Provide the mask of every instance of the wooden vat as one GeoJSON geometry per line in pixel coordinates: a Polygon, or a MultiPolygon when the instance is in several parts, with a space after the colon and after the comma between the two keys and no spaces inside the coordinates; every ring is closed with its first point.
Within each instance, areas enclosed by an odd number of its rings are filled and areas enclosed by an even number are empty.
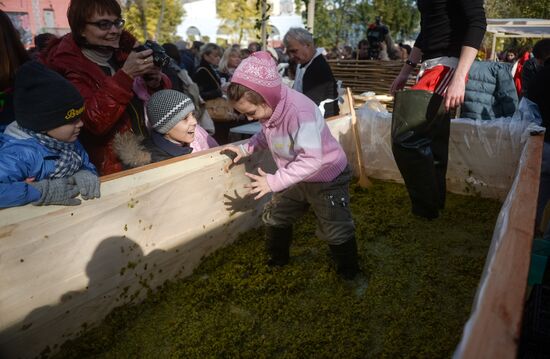
{"type": "MultiPolygon", "coordinates": [[[[259,225],[262,203],[244,198],[245,170],[255,168],[260,161],[264,170],[273,165],[267,152],[260,153],[228,172],[223,170],[228,158],[214,149],[208,152],[171,160],[103,178],[102,199],[84,202],[78,207],[39,207],[27,206],[0,211],[0,357],[34,357],[47,346],[52,349],[81,330],[100,321],[116,306],[140,299],[165,281],[190,274],[204,256],[231,242],[243,231],[259,225]],[[234,212],[227,211],[224,202],[230,200],[236,208],[234,212]]],[[[472,314],[465,328],[462,341],[455,355],[459,357],[514,357],[519,333],[530,252],[539,172],[542,136],[529,137],[524,141],[519,141],[517,133],[498,137],[499,128],[484,128],[484,138],[499,138],[501,150],[487,152],[486,158],[481,156],[484,141],[476,145],[474,138],[481,133],[475,124],[463,120],[452,127],[451,157],[456,159],[449,169],[449,182],[451,191],[463,192],[470,188],[488,196],[505,198],[472,314]],[[466,185],[471,174],[465,168],[463,157],[478,168],[476,175],[482,185],[466,185]],[[500,169],[499,176],[492,176],[495,167],[500,169]]],[[[382,114],[359,116],[367,171],[374,177],[399,181],[399,174],[382,160],[389,140],[387,133],[389,119],[382,114]]],[[[342,144],[352,164],[356,164],[349,115],[343,115],[328,121],[332,133],[342,144]]]]}

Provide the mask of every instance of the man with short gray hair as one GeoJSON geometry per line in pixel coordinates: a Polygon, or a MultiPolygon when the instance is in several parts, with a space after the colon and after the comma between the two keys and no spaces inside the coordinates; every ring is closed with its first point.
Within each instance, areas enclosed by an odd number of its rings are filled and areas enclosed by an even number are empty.
{"type": "Polygon", "coordinates": [[[302,28],[291,28],[285,35],[283,41],[291,61],[293,61],[297,64],[296,75],[293,87],[296,90],[304,94],[318,105],[325,100],[335,100],[324,104],[324,114],[325,118],[339,114],[337,85],[331,69],[323,56],[321,51],[315,48],[312,34],[302,28]]]}

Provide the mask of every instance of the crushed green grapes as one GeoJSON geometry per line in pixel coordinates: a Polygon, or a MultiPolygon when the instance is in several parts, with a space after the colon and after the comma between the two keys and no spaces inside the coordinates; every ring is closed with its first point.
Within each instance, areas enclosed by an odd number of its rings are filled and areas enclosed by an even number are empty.
{"type": "Polygon", "coordinates": [[[190,277],[169,283],[138,305],[128,305],[117,308],[98,326],[87,331],[82,336],[63,345],[56,357],[63,358],[353,358],[380,357],[450,357],[457,345],[469,314],[501,203],[493,200],[449,194],[446,208],[441,218],[430,222],[410,215],[410,203],[403,185],[375,181],[371,190],[351,187],[351,206],[357,228],[356,232],[363,274],[354,281],[342,281],[335,273],[327,245],[315,237],[315,219],[310,212],[295,225],[295,236],[291,251],[291,263],[285,267],[273,269],[265,265],[263,229],[252,230],[242,235],[238,241],[206,258],[190,277]]]}

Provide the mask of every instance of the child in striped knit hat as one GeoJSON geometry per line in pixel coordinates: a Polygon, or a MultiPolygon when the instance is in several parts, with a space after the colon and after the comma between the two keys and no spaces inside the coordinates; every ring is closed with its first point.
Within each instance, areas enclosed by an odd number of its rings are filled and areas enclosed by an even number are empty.
{"type": "Polygon", "coordinates": [[[195,107],[192,99],[183,93],[175,90],[166,89],[155,92],[147,103],[146,109],[150,126],[150,137],[145,139],[134,135],[130,132],[115,135],[114,149],[124,168],[132,168],[188,154],[202,151],[219,145],[198,123],[195,113],[195,107]]]}
{"type": "Polygon", "coordinates": [[[228,98],[234,108],[251,120],[259,120],[262,129],[246,143],[240,146],[231,145],[224,147],[221,152],[235,152],[234,163],[256,151],[269,148],[278,168],[274,174],[268,174],[258,167],[258,174],[246,173],[252,182],[247,186],[256,200],[273,191],[272,199],[266,206],[262,217],[266,228],[267,251],[270,257],[268,264],[272,266],[282,266],[289,262],[289,250],[292,238],[292,227],[298,216],[311,206],[318,220],[317,235],[328,243],[337,266],[337,272],[346,279],[353,279],[359,270],[354,225],[349,208],[349,185],[351,174],[345,152],[330,132],[317,106],[305,95],[281,85],[281,78],[277,71],[276,64],[269,53],[261,51],[253,54],[242,62],[235,71],[227,91],[228,98]]]}

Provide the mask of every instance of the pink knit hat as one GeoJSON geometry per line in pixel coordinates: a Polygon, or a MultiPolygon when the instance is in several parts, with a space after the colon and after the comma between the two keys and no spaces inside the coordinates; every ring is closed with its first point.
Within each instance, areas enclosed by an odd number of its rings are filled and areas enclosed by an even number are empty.
{"type": "Polygon", "coordinates": [[[271,55],[265,51],[260,51],[252,54],[247,58],[242,61],[233,74],[231,81],[245,86],[261,95],[270,108],[275,109],[281,97],[281,88],[282,80],[277,70],[277,66],[271,55]]]}

